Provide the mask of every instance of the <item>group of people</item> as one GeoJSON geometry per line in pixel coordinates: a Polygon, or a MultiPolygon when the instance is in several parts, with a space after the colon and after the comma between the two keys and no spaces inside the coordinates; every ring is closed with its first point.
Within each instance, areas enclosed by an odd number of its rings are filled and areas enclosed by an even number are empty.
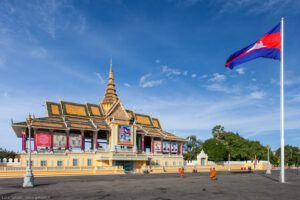
{"type": "MultiPolygon", "coordinates": [[[[216,172],[215,168],[213,168],[211,169],[210,178],[213,180],[217,180],[216,176],[216,172]]],[[[181,176],[183,179],[184,175],[184,168],[181,168],[180,173],[181,171],[181,176]]]]}

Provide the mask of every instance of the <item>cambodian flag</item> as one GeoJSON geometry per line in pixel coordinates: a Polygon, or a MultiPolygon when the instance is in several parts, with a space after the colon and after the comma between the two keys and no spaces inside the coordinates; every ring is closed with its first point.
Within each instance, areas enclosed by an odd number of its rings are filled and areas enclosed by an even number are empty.
{"type": "Polygon", "coordinates": [[[230,56],[226,63],[225,67],[229,67],[231,70],[235,66],[259,57],[270,58],[278,60],[280,60],[281,41],[280,30],[280,22],[279,24],[267,33],[264,36],[254,43],[236,52],[230,56]]]}

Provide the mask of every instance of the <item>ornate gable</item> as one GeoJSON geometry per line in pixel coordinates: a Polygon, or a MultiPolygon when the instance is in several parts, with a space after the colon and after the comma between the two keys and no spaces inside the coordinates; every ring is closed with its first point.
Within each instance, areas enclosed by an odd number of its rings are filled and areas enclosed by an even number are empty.
{"type": "Polygon", "coordinates": [[[154,127],[161,129],[162,129],[159,121],[158,118],[152,118],[152,120],[154,127]]]}
{"type": "Polygon", "coordinates": [[[70,102],[61,101],[63,115],[79,116],[84,117],[88,117],[88,112],[86,106],[83,104],[74,103],[70,102]]]}
{"type": "Polygon", "coordinates": [[[49,117],[55,116],[58,117],[62,115],[61,106],[59,103],[57,103],[46,101],[47,115],[49,117]]]}
{"type": "Polygon", "coordinates": [[[112,106],[110,110],[107,114],[107,118],[112,118],[110,119],[114,118],[115,120],[128,121],[130,120],[130,118],[127,113],[125,109],[124,108],[124,107],[120,101],[121,100],[118,100],[115,105],[112,106]]]}
{"type": "Polygon", "coordinates": [[[153,124],[150,116],[149,115],[139,114],[135,113],[135,117],[138,124],[140,124],[148,126],[153,126],[153,124]]]}
{"type": "Polygon", "coordinates": [[[103,113],[101,108],[100,106],[95,104],[90,104],[88,103],[86,104],[89,115],[90,116],[99,117],[103,117],[103,113]]]}

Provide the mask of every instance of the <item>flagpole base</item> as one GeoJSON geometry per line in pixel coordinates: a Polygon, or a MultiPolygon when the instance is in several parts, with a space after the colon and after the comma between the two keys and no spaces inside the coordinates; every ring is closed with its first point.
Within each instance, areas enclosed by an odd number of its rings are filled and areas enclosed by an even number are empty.
{"type": "Polygon", "coordinates": [[[266,172],[266,174],[271,174],[271,172],[270,165],[268,164],[266,172]]]}
{"type": "Polygon", "coordinates": [[[34,177],[31,169],[27,169],[26,173],[24,177],[24,180],[23,187],[34,187],[34,177]]]}

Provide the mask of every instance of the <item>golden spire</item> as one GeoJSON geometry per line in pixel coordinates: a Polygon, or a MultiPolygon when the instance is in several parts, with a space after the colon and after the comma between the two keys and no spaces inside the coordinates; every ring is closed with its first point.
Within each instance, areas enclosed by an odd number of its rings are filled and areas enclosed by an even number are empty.
{"type": "Polygon", "coordinates": [[[106,90],[102,103],[103,107],[107,110],[111,107],[112,104],[116,102],[118,98],[117,95],[114,82],[112,67],[112,58],[110,61],[110,67],[109,78],[106,90]]]}

